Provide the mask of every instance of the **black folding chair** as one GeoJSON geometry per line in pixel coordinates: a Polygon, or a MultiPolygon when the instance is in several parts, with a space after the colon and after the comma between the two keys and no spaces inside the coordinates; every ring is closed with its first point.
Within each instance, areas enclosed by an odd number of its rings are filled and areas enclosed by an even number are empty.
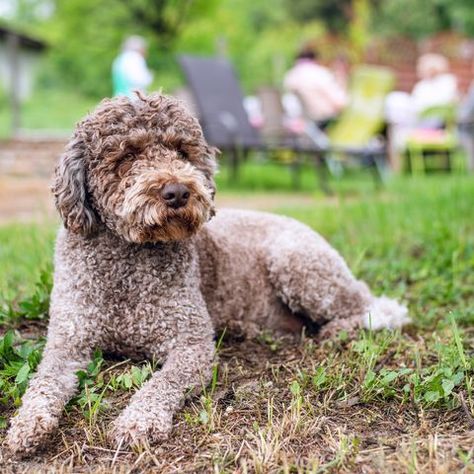
{"type": "MultiPolygon", "coordinates": [[[[257,131],[250,123],[243,105],[243,95],[238,81],[232,66],[226,59],[214,57],[210,58],[184,55],[177,58],[183,70],[197,106],[201,125],[207,141],[212,145],[217,147],[230,158],[231,179],[237,179],[240,160],[249,151],[275,152],[281,150],[289,150],[294,152],[298,155],[309,154],[313,157],[321,183],[323,189],[328,193],[327,172],[323,159],[324,150],[318,146],[308,137],[303,137],[289,134],[273,142],[264,141],[257,131]]],[[[299,183],[299,160],[297,159],[291,163],[294,174],[294,185],[299,183]]]]}

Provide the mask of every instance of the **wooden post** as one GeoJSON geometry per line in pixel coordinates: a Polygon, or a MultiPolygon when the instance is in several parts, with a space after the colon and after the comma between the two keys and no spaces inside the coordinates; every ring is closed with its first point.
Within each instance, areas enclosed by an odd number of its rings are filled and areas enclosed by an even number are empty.
{"type": "Polygon", "coordinates": [[[7,47],[9,62],[10,83],[9,84],[10,108],[11,116],[11,132],[14,137],[16,135],[20,127],[20,76],[19,53],[20,55],[19,46],[19,36],[12,33],[8,33],[7,38],[7,47]]]}

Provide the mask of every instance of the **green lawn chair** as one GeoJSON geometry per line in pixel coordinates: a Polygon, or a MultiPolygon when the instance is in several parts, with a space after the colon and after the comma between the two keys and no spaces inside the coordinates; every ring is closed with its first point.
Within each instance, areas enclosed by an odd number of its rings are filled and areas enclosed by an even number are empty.
{"type": "Polygon", "coordinates": [[[431,107],[427,109],[420,114],[420,119],[425,120],[436,119],[444,123],[445,129],[436,129],[422,128],[415,130],[409,137],[406,144],[406,159],[407,157],[406,169],[415,174],[424,174],[428,171],[451,171],[452,167],[452,157],[459,147],[456,131],[456,107],[453,103],[448,105],[431,107]]]}
{"type": "Polygon", "coordinates": [[[387,153],[386,144],[376,140],[377,136],[384,128],[384,103],[386,95],[392,90],[394,83],[394,74],[390,69],[383,67],[368,65],[354,67],[351,79],[350,90],[350,103],[335,123],[328,128],[327,132],[331,149],[330,160],[337,160],[342,164],[352,157],[362,161],[366,165],[375,167],[381,179],[384,177],[387,153]]]}

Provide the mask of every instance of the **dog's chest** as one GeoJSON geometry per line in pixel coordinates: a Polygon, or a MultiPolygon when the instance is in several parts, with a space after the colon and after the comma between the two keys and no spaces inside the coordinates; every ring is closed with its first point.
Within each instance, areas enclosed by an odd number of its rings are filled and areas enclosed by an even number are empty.
{"type": "Polygon", "coordinates": [[[180,275],[180,271],[175,262],[181,258],[175,255],[171,256],[160,249],[151,247],[111,250],[108,254],[109,258],[98,262],[94,258],[94,263],[89,270],[91,284],[90,288],[103,324],[104,339],[108,351],[127,353],[131,355],[142,354],[159,358],[166,353],[173,344],[177,335],[179,319],[175,315],[179,308],[179,292],[175,284],[180,275]]]}

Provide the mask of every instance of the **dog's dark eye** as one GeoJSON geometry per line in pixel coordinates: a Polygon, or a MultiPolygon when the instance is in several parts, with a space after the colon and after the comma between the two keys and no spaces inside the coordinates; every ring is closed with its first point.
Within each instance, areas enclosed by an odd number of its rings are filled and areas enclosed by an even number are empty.
{"type": "Polygon", "coordinates": [[[117,162],[117,166],[121,166],[124,163],[135,161],[136,155],[135,153],[130,151],[125,153],[120,156],[117,162]]]}
{"type": "Polygon", "coordinates": [[[181,159],[187,160],[189,157],[188,153],[182,150],[181,149],[178,153],[181,159]]]}
{"type": "Polygon", "coordinates": [[[129,158],[128,160],[126,159],[121,160],[117,167],[119,176],[122,177],[130,170],[133,164],[133,161],[129,158]]]}
{"type": "Polygon", "coordinates": [[[131,167],[135,158],[135,154],[132,152],[127,152],[118,157],[118,158],[115,163],[115,169],[121,177],[122,175],[128,171],[131,167]]]}

